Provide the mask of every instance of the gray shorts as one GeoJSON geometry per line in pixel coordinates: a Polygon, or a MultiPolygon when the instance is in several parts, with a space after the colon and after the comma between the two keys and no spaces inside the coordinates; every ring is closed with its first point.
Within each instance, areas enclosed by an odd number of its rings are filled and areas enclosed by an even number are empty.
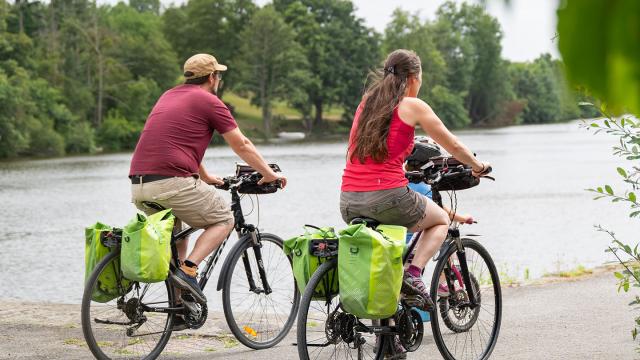
{"type": "Polygon", "coordinates": [[[401,187],[392,189],[366,192],[342,192],[340,198],[340,209],[343,220],[348,223],[353,219],[357,217],[368,217],[376,220],[384,224],[405,226],[410,229],[417,225],[425,215],[427,201],[426,197],[406,187],[401,187]]]}

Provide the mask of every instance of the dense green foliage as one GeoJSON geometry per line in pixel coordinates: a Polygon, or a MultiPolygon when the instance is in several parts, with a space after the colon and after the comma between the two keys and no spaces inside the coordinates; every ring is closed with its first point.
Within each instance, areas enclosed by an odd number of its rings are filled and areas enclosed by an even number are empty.
{"type": "Polygon", "coordinates": [[[211,53],[228,66],[224,89],[231,89],[261,108],[262,128],[258,131],[266,136],[283,123],[274,121],[273,108],[285,103],[297,110],[300,119],[288,120],[287,129],[297,128],[320,134],[348,128],[355,108],[359,103],[368,72],[380,64],[387,52],[397,48],[415,49],[423,61],[423,89],[420,96],[432,106],[447,125],[453,128],[551,122],[574,118],[582,114],[575,104],[584,99],[566,86],[561,62],[544,55],[530,63],[511,63],[501,58],[501,30],[497,21],[477,5],[445,3],[432,21],[423,21],[416,15],[396,10],[384,33],[378,34],[357,17],[352,2],[343,0],[277,0],[262,9],[250,0],[190,0],[179,6],[162,9],[159,0],[130,0],[129,4],[101,5],[86,0],[14,1],[0,0],[0,158],[24,156],[44,156],[128,149],[134,147],[148,113],[162,92],[180,82],[182,62],[197,52],[211,53]],[[343,109],[343,126],[334,126],[326,120],[327,109],[343,109]]]}

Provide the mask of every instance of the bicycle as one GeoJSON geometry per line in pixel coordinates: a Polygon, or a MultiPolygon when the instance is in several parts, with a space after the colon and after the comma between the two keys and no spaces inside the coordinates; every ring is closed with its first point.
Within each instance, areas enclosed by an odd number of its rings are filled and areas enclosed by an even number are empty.
{"type": "MultiPolygon", "coordinates": [[[[291,268],[291,259],[282,252],[283,240],[276,235],[260,232],[255,225],[246,223],[241,205],[241,194],[271,193],[277,191],[279,184],[269,184],[257,185],[259,174],[253,173],[224,178],[224,184],[217,188],[230,191],[232,200],[231,207],[235,221],[234,229],[238,236],[238,241],[232,248],[222,266],[216,289],[222,292],[223,308],[226,321],[232,333],[242,344],[253,349],[264,349],[274,346],[285,337],[293,324],[300,299],[291,268]]],[[[95,268],[85,285],[81,310],[83,334],[90,350],[97,359],[126,358],[154,359],[160,355],[171,337],[176,316],[183,316],[188,329],[194,330],[204,326],[209,311],[206,303],[198,303],[182,289],[183,301],[179,304],[174,288],[169,279],[158,283],[145,283],[131,282],[123,278],[118,265],[122,231],[116,230],[102,235],[101,242],[112,250],[95,268]],[[123,295],[105,304],[93,302],[91,296],[103,271],[109,267],[114,270],[123,295]]],[[[219,246],[206,260],[198,280],[200,287],[204,289],[231,234],[219,246]]],[[[176,244],[198,229],[187,228],[173,233],[171,241],[172,258],[171,271],[175,271],[175,264],[179,264],[176,244]]],[[[148,202],[144,205],[159,210],[163,209],[159,204],[148,202]]]]}
{"type": "MultiPolygon", "coordinates": [[[[462,238],[457,225],[452,225],[442,246],[434,259],[436,263],[429,291],[436,308],[430,311],[430,322],[435,341],[441,355],[447,360],[466,359],[488,359],[498,339],[502,313],[502,299],[498,272],[487,250],[478,242],[469,238],[462,238]],[[437,290],[444,277],[450,296],[437,298],[437,290]]],[[[311,277],[301,298],[297,326],[297,345],[300,359],[354,358],[365,359],[402,358],[403,354],[397,353],[397,340],[409,354],[419,349],[424,337],[424,323],[415,307],[425,301],[418,296],[401,296],[397,312],[392,318],[377,320],[360,319],[342,309],[338,293],[328,294],[322,300],[314,300],[314,290],[322,281],[325,289],[332,289],[331,285],[338,280],[334,272],[338,263],[337,251],[338,241],[330,244],[312,244],[310,251],[323,262],[311,277]]],[[[441,158],[439,164],[431,162],[424,166],[421,171],[405,174],[413,182],[423,181],[431,185],[433,200],[442,207],[441,191],[448,191],[456,181],[468,182],[463,189],[477,185],[480,179],[471,176],[471,170],[451,158],[441,158]]],[[[374,219],[358,218],[351,223],[363,222],[374,229],[379,223],[374,219]]],[[[403,264],[407,262],[416,244],[414,239],[403,256],[403,264]]],[[[452,202],[456,200],[455,189],[451,197],[452,202]]],[[[482,177],[492,178],[486,175],[490,172],[490,167],[482,177]]]]}

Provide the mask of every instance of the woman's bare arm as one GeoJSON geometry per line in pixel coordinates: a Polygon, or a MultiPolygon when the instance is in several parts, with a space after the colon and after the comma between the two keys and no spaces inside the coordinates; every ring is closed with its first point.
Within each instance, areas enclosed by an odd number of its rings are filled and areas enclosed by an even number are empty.
{"type": "Polygon", "coordinates": [[[475,172],[480,172],[485,165],[476,159],[472,152],[454,135],[450,132],[428,104],[417,98],[408,97],[403,99],[400,104],[399,113],[400,118],[409,125],[414,126],[419,125],[432,139],[446,150],[458,160],[463,163],[472,167],[475,172]]]}

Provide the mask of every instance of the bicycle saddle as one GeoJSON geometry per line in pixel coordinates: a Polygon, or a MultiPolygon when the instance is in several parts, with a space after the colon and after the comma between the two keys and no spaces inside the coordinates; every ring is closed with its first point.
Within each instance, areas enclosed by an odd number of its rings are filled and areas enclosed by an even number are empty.
{"type": "Polygon", "coordinates": [[[142,204],[146,207],[160,211],[165,210],[166,208],[159,204],[154,202],[146,201],[142,201],[142,204]]]}
{"type": "Polygon", "coordinates": [[[381,224],[380,223],[380,222],[374,219],[365,217],[357,217],[351,220],[351,224],[359,224],[363,223],[368,227],[374,228],[381,224]]]}

